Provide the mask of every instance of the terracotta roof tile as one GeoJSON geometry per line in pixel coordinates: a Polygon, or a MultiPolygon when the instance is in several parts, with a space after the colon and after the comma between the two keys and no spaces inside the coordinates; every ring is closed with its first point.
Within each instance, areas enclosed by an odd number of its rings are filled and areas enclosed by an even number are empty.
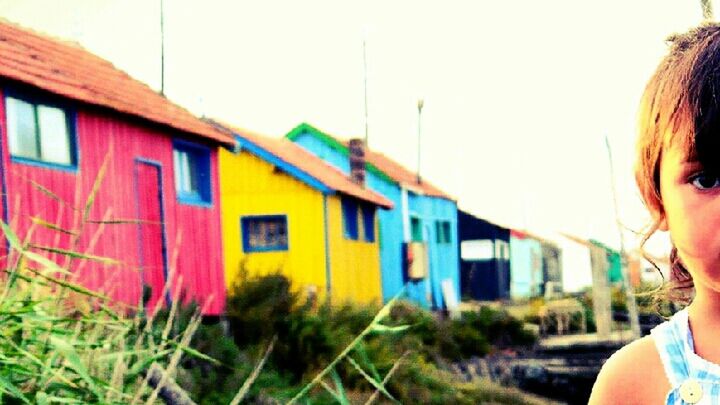
{"type": "Polygon", "coordinates": [[[30,85],[55,94],[86,103],[111,109],[118,112],[132,115],[194,135],[225,144],[234,144],[233,138],[202,121],[183,108],[176,105],[144,84],[117,68],[111,63],[89,52],[78,45],[55,39],[17,26],[4,20],[0,20],[0,76],[30,85]]]}
{"type": "Polygon", "coordinates": [[[375,192],[354,183],[346,174],[287,139],[283,138],[273,138],[242,129],[235,128],[226,124],[215,121],[211,121],[223,127],[272,154],[317,180],[329,188],[341,193],[363,200],[388,209],[393,208],[393,203],[385,197],[375,192]]]}
{"type": "MultiPolygon", "coordinates": [[[[432,184],[425,180],[418,181],[417,174],[406,168],[394,160],[381,153],[366,149],[366,162],[373,167],[369,167],[371,170],[376,169],[390,179],[415,192],[426,195],[456,201],[456,199],[448,195],[432,184]]],[[[294,139],[300,134],[305,133],[314,134],[327,142],[336,144],[344,147],[343,153],[348,153],[349,141],[334,136],[320,130],[306,123],[302,123],[288,133],[285,138],[294,139]]]]}
{"type": "Polygon", "coordinates": [[[395,161],[381,153],[368,150],[366,152],[366,160],[374,165],[380,170],[399,183],[415,190],[419,190],[422,194],[430,196],[444,198],[450,200],[456,200],[426,180],[422,179],[418,183],[417,174],[411,171],[395,161]]]}

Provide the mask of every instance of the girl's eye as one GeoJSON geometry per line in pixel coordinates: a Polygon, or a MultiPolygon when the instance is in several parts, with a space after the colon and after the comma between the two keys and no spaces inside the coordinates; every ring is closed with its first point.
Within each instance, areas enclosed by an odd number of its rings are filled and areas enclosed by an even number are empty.
{"type": "Polygon", "coordinates": [[[703,190],[720,187],[720,177],[704,173],[699,173],[691,178],[691,184],[698,189],[703,190]]]}

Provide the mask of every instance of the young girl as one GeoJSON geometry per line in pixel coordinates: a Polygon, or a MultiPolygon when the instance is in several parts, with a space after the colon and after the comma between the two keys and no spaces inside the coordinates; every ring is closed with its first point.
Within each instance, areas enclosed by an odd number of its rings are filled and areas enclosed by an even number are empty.
{"type": "Polygon", "coordinates": [[[617,352],[604,365],[596,381],[590,400],[590,404],[720,404],[720,24],[707,24],[671,38],[671,51],[663,60],[647,85],[641,104],[636,179],[645,203],[655,220],[651,232],[668,230],[673,246],[671,253],[671,288],[682,296],[688,297],[689,306],[653,330],[651,335],[635,341],[617,352]]]}

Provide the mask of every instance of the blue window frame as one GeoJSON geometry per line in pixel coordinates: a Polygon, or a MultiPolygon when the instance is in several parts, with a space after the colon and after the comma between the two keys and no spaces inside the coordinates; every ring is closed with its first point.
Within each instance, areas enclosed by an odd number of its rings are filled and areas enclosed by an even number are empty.
{"type": "Polygon", "coordinates": [[[5,105],[7,124],[7,130],[10,155],[13,161],[60,169],[76,170],[77,164],[77,155],[74,126],[75,114],[57,103],[49,101],[47,96],[35,95],[30,96],[10,90],[5,98],[5,105]]]}
{"type": "Polygon", "coordinates": [[[353,240],[358,240],[359,235],[358,224],[358,205],[355,200],[348,198],[342,198],[341,201],[342,206],[344,234],[346,238],[353,240]]]}
{"type": "Polygon", "coordinates": [[[212,204],[211,185],[210,154],[210,148],[185,141],[175,140],[173,143],[173,153],[175,185],[178,201],[182,203],[207,206],[212,204]]]}
{"type": "Polygon", "coordinates": [[[375,242],[375,207],[368,205],[362,205],[363,226],[364,236],[364,240],[368,242],[375,242]]]}
{"type": "Polygon", "coordinates": [[[286,251],[289,249],[288,240],[288,228],[286,215],[260,215],[256,216],[245,216],[241,218],[242,243],[244,252],[286,251]]]}

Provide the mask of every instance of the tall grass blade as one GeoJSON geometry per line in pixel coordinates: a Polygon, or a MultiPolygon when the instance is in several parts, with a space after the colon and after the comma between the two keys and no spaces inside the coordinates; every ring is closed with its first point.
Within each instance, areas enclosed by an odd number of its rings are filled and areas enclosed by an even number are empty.
{"type": "Polygon", "coordinates": [[[108,297],[100,293],[90,290],[79,285],[64,281],[58,278],[47,275],[37,270],[30,268],[28,268],[29,271],[51,282],[56,284],[87,296],[89,296],[105,300],[109,300],[108,297]]]}
{"type": "MultiPolygon", "coordinates": [[[[405,359],[410,353],[410,351],[405,351],[401,357],[396,361],[383,379],[381,385],[385,386],[389,380],[399,368],[405,359]]],[[[378,398],[380,394],[380,390],[376,390],[368,399],[364,405],[372,405],[378,398]]]]}
{"type": "Polygon", "coordinates": [[[79,210],[77,208],[69,205],[59,196],[40,184],[35,181],[31,179],[24,179],[29,182],[31,186],[35,188],[39,191],[44,194],[48,197],[54,200],[63,205],[68,206],[75,211],[79,210]]]}
{"type": "Polygon", "coordinates": [[[0,391],[8,394],[15,398],[19,399],[24,403],[29,404],[30,402],[28,398],[16,387],[0,375],[0,391]]]}
{"type": "Polygon", "coordinates": [[[70,367],[87,383],[88,387],[98,400],[101,400],[103,397],[95,382],[91,377],[86,367],[82,362],[78,354],[71,344],[64,340],[53,336],[49,339],[51,343],[55,348],[67,361],[70,367]]]}
{"type": "Polygon", "coordinates": [[[390,300],[376,315],[368,326],[351,342],[345,348],[328,366],[319,373],[294,396],[288,403],[288,405],[294,404],[302,398],[316,385],[325,378],[326,375],[333,370],[336,365],[341,361],[369,334],[373,331],[374,326],[380,323],[385,317],[389,315],[392,307],[404,293],[404,291],[400,291],[397,295],[390,300]]]}
{"type": "Polygon", "coordinates": [[[109,220],[88,220],[87,223],[93,224],[116,225],[162,225],[162,222],[155,221],[151,221],[136,219],[113,219],[109,220]]]}
{"type": "Polygon", "coordinates": [[[373,324],[372,332],[377,333],[397,333],[405,331],[409,328],[410,328],[410,325],[390,326],[388,326],[380,324],[375,324],[374,326],[373,324]]]}
{"type": "Polygon", "coordinates": [[[121,263],[117,260],[112,258],[93,255],[73,251],[54,247],[31,244],[29,247],[32,248],[48,252],[62,255],[77,259],[82,259],[94,261],[99,262],[104,264],[113,265],[121,263]]]}
{"type": "Polygon", "coordinates": [[[330,374],[330,375],[336,388],[336,394],[337,394],[336,398],[341,405],[350,405],[350,402],[344,389],[341,379],[334,367],[330,374]]]}
{"type": "Polygon", "coordinates": [[[361,375],[374,387],[389,399],[395,403],[399,403],[385,388],[383,384],[377,381],[371,376],[365,372],[362,368],[351,356],[345,357],[361,375]]]}
{"type": "Polygon", "coordinates": [[[360,358],[365,367],[369,369],[372,376],[376,381],[380,381],[382,379],[376,368],[369,358],[365,349],[365,344],[362,342],[356,347],[355,352],[360,358]]]}
{"type": "Polygon", "coordinates": [[[77,233],[73,231],[65,229],[59,226],[52,223],[46,221],[38,217],[32,216],[30,218],[31,222],[44,227],[48,229],[69,235],[73,236],[77,236],[77,233]]]}
{"type": "Polygon", "coordinates": [[[88,221],[91,209],[98,194],[102,183],[104,179],[111,156],[111,152],[108,152],[105,156],[101,165],[99,169],[89,195],[88,195],[83,212],[83,223],[86,223],[88,221]]]}
{"type": "Polygon", "coordinates": [[[259,375],[264,365],[271,353],[277,340],[277,335],[275,335],[270,343],[267,348],[263,356],[256,366],[253,370],[250,376],[246,379],[241,388],[232,400],[229,405],[236,405],[240,403],[244,399],[248,392],[251,386],[259,375]]]}

